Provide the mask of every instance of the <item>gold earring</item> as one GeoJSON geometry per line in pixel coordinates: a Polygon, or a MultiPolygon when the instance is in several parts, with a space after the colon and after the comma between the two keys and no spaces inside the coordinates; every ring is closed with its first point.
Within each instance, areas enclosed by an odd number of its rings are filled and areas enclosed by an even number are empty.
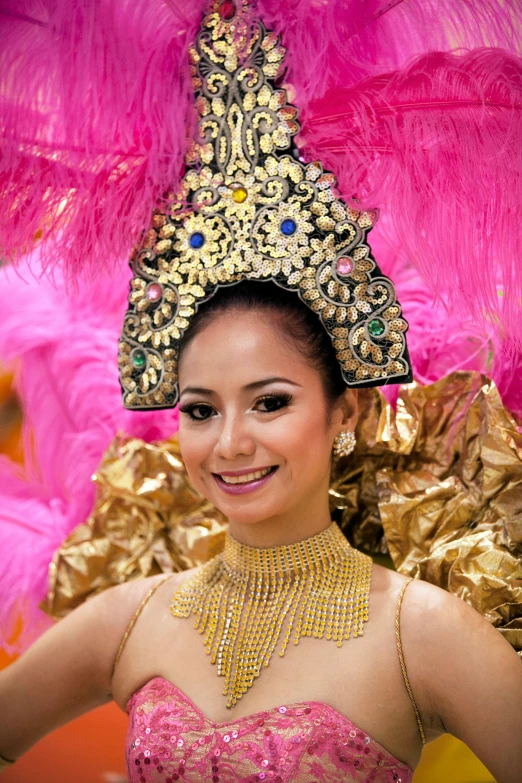
{"type": "Polygon", "coordinates": [[[347,456],[351,454],[355,448],[356,440],[354,432],[350,431],[343,431],[335,437],[333,445],[334,456],[338,458],[347,456]]]}

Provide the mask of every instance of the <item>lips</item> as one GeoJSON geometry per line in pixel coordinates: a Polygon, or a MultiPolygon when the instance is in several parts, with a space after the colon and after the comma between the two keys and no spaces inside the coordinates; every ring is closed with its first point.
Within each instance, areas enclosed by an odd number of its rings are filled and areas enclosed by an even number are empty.
{"type": "Polygon", "coordinates": [[[228,471],[222,474],[212,473],[214,479],[220,488],[228,494],[244,494],[255,490],[266,484],[271,478],[277,470],[279,466],[272,466],[270,467],[262,468],[257,471],[238,471],[234,473],[228,471]]]}

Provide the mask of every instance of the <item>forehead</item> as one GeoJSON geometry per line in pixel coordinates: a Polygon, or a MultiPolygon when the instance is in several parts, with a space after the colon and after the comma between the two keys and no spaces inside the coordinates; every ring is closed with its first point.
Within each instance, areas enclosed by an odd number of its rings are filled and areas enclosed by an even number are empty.
{"type": "Polygon", "coordinates": [[[309,364],[293,342],[284,333],[284,324],[267,310],[221,313],[214,317],[204,329],[194,337],[182,354],[179,369],[180,388],[182,392],[184,385],[198,383],[214,387],[235,381],[240,386],[262,377],[283,376],[298,382],[313,383],[318,373],[309,364]]]}

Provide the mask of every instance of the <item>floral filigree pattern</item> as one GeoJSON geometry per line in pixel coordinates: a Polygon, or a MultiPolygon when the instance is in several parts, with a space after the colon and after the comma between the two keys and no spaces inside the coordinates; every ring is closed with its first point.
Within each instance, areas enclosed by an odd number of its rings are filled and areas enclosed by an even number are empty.
{"type": "Polygon", "coordinates": [[[161,677],[155,677],[132,696],[127,706],[130,718],[126,749],[129,783],[159,783],[212,781],[216,783],[272,783],[337,783],[342,780],[357,783],[411,783],[413,774],[409,767],[396,759],[378,743],[331,707],[315,702],[279,706],[271,710],[218,724],[208,720],[176,686],[161,677]]]}
{"type": "Polygon", "coordinates": [[[245,279],[270,280],[297,293],[317,314],[332,339],[346,384],[353,387],[412,380],[405,338],[407,327],[390,280],[382,275],[371,255],[365,236],[375,221],[374,213],[351,210],[338,197],[335,177],[318,162],[304,164],[293,138],[299,132],[298,110],[288,102],[286,91],[275,83],[283,68],[285,52],[277,37],[253,19],[249,0],[239,0],[235,16],[230,21],[220,18],[217,2],[212,2],[190,56],[199,132],[187,155],[187,172],[167,211],[155,214],[153,224],[132,258],[134,276],[120,344],[119,365],[126,408],[172,407],[178,400],[176,366],[179,343],[199,305],[215,293],[217,286],[235,284],[245,279]]]}

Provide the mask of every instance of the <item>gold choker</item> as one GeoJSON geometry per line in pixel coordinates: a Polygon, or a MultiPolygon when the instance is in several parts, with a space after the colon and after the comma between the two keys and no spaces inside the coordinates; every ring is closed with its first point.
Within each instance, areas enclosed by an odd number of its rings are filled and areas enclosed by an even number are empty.
{"type": "Polygon", "coordinates": [[[203,635],[206,652],[217,666],[218,675],[226,678],[223,693],[228,698],[227,707],[233,707],[259,677],[262,666],[268,666],[287,619],[287,623],[279,654],[283,657],[293,632],[293,643],[297,645],[301,637],[325,638],[336,642],[338,647],[351,636],[355,637],[363,635],[363,623],[368,619],[372,558],[351,546],[336,523],[332,523],[326,530],[306,540],[293,544],[266,549],[255,548],[239,543],[228,532],[223,552],[198,569],[197,573],[183,584],[172,598],[171,611],[176,618],[196,615],[195,628],[203,635]]]}

